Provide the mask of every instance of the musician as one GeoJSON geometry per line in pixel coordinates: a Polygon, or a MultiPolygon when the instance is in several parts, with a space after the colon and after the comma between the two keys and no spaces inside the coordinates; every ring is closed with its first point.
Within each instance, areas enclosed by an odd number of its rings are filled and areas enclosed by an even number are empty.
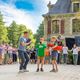
{"type": "Polygon", "coordinates": [[[54,49],[58,46],[57,40],[55,36],[54,35],[51,39],[51,44],[53,44],[53,47],[50,47],[51,53],[52,65],[53,68],[52,69],[50,72],[58,72],[57,62],[58,52],[58,51],[54,49]]]}

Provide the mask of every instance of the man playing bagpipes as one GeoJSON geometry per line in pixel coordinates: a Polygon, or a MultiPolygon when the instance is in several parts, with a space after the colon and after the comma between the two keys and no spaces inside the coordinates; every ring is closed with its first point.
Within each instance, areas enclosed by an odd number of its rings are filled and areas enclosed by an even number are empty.
{"type": "Polygon", "coordinates": [[[62,50],[62,46],[58,46],[57,40],[55,36],[54,35],[51,39],[51,41],[52,42],[48,43],[48,47],[50,47],[51,54],[52,64],[53,67],[51,71],[49,72],[58,72],[57,59],[58,55],[58,51],[62,50]]]}

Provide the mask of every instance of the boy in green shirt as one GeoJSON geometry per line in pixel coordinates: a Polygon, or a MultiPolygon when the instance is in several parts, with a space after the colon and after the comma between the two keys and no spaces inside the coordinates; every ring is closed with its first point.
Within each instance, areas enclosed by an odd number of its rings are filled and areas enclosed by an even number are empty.
{"type": "Polygon", "coordinates": [[[37,44],[36,48],[38,49],[37,58],[37,71],[35,72],[39,72],[39,67],[41,61],[41,69],[40,69],[43,73],[43,69],[44,59],[44,55],[46,54],[44,54],[46,46],[44,43],[44,38],[40,38],[40,42],[41,43],[37,44]]]}

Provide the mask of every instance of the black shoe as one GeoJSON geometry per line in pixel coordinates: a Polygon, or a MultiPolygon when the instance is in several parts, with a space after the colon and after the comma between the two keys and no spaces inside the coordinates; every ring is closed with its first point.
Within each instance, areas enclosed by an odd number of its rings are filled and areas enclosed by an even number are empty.
{"type": "Polygon", "coordinates": [[[39,72],[39,68],[35,71],[38,72],[39,72]]]}
{"type": "Polygon", "coordinates": [[[42,73],[44,71],[42,67],[41,70],[42,73]]]}
{"type": "Polygon", "coordinates": [[[19,70],[18,74],[19,73],[23,73],[24,71],[23,70],[19,70]]]}
{"type": "Polygon", "coordinates": [[[23,71],[25,72],[29,72],[29,71],[24,69],[23,71]]]}
{"type": "Polygon", "coordinates": [[[49,72],[57,72],[55,71],[57,70],[53,69],[49,72]]]}

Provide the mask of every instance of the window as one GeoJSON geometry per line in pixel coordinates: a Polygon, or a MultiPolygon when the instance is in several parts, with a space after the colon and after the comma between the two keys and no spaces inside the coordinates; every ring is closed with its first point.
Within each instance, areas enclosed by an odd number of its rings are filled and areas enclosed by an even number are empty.
{"type": "Polygon", "coordinates": [[[59,21],[57,20],[53,20],[52,25],[52,32],[55,33],[59,33],[59,21]]]}
{"type": "Polygon", "coordinates": [[[73,3],[73,12],[79,12],[80,7],[80,3],[73,3]]]}
{"type": "Polygon", "coordinates": [[[73,19],[72,23],[73,27],[73,33],[80,33],[80,19],[73,19]]]}

